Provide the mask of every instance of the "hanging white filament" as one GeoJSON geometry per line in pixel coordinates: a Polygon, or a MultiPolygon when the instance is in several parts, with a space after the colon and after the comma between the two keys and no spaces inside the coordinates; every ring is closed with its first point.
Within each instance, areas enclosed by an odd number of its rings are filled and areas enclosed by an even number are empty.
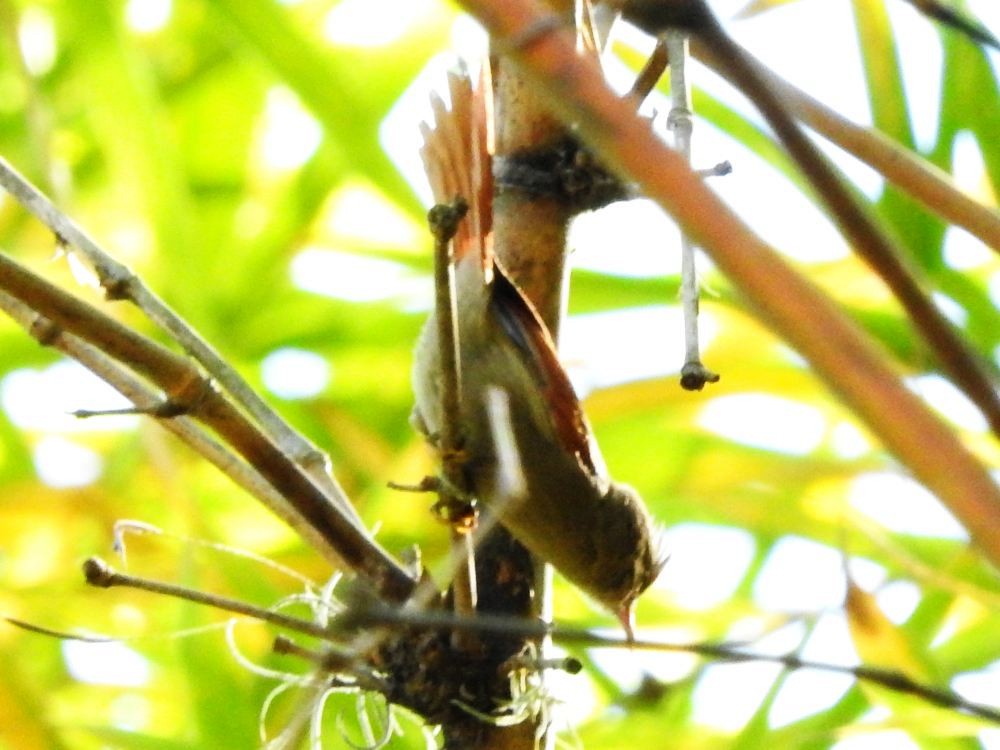
{"type": "Polygon", "coordinates": [[[292,683],[285,682],[281,682],[272,689],[265,698],[261,705],[258,716],[258,732],[262,747],[270,748],[274,742],[281,738],[284,733],[289,728],[287,727],[273,740],[269,740],[267,736],[266,722],[272,703],[281,695],[293,687],[292,683]]]}
{"type": "Polygon", "coordinates": [[[269,669],[255,663],[243,654],[236,642],[234,633],[236,625],[246,620],[242,618],[230,618],[225,624],[225,636],[230,653],[240,665],[255,675],[281,681],[290,685],[304,685],[314,683],[315,679],[310,676],[305,676],[290,672],[269,669]]]}
{"type": "Polygon", "coordinates": [[[146,522],[130,519],[122,519],[115,522],[113,529],[113,550],[119,554],[124,568],[126,564],[126,551],[125,538],[126,534],[145,535],[154,535],[185,544],[192,544],[225,554],[253,561],[293,579],[299,582],[309,590],[318,588],[318,584],[308,577],[293,569],[251,551],[207,540],[171,533],[146,522]]]}
{"type": "Polygon", "coordinates": [[[158,528],[150,524],[136,520],[120,519],[113,524],[112,550],[119,556],[123,568],[127,569],[127,561],[125,539],[125,533],[146,534],[162,534],[163,532],[158,528]]]}
{"type": "MultiPolygon", "coordinates": [[[[368,697],[366,693],[359,693],[356,697],[355,708],[358,724],[361,730],[365,744],[356,744],[350,740],[344,727],[342,714],[337,716],[337,727],[345,743],[355,750],[379,750],[387,745],[394,734],[401,733],[399,728],[394,719],[391,706],[386,704],[383,709],[383,715],[379,718],[382,725],[381,737],[376,738],[368,711],[368,697]]],[[[321,750],[320,746],[314,746],[313,750],[321,750]]]]}
{"type": "Polygon", "coordinates": [[[341,572],[334,572],[320,591],[320,599],[321,605],[317,607],[314,614],[316,623],[321,626],[326,627],[329,625],[329,618],[331,614],[336,614],[344,609],[341,607],[335,607],[331,605],[335,601],[334,590],[339,583],[342,577],[341,572]]]}
{"type": "MultiPolygon", "coordinates": [[[[322,692],[314,702],[310,715],[310,746],[311,750],[322,750],[322,720],[327,700],[333,691],[329,689],[322,692]]],[[[338,717],[338,729],[339,727],[339,715],[338,717]]]]}
{"type": "MultiPolygon", "coordinates": [[[[261,723],[263,750],[292,750],[299,747],[303,728],[308,724],[312,729],[314,713],[314,703],[325,699],[326,695],[333,689],[324,681],[312,683],[317,695],[316,700],[307,700],[295,713],[291,719],[274,739],[266,740],[266,731],[261,723]]],[[[283,692],[285,688],[291,686],[280,686],[283,692]]]]}

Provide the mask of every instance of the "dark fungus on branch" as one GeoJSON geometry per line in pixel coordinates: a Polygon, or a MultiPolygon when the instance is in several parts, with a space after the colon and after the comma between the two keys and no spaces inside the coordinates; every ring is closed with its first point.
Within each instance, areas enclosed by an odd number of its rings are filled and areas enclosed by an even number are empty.
{"type": "Polygon", "coordinates": [[[518,190],[533,196],[554,199],[566,204],[576,213],[598,209],[617,201],[635,197],[635,192],[604,166],[574,138],[568,137],[551,144],[505,156],[494,156],[494,181],[499,190],[518,190]]]}

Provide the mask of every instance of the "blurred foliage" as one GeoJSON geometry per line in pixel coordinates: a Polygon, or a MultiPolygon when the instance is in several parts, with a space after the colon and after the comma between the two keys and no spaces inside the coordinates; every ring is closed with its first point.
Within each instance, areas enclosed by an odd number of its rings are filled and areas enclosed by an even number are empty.
{"type": "MultiPolygon", "coordinates": [[[[397,552],[418,543],[431,570],[442,570],[448,539],[421,499],[385,490],[385,480],[412,481],[432,469],[431,456],[408,427],[410,349],[430,299],[430,243],[423,233],[422,205],[383,148],[385,118],[404,95],[427,96],[417,78],[448,46],[457,11],[436,2],[377,4],[388,14],[413,15],[393,38],[366,47],[329,40],[324,24],[336,0],[0,0],[0,151],[191,322],[261,390],[263,358],[284,346],[314,352],[330,363],[332,376],[320,394],[299,400],[269,396],[290,420],[332,455],[337,476],[386,547],[397,552]],[[420,294],[395,290],[362,303],[312,292],[293,282],[293,261],[307,247],[379,262],[392,290],[400,277],[420,294]],[[269,157],[275,119],[289,112],[306,124],[297,156],[282,164],[269,157]],[[358,230],[348,198],[360,195],[386,217],[358,230]]],[[[761,638],[778,630],[803,643],[832,612],[770,611],[760,603],[756,582],[776,545],[792,537],[820,542],[878,570],[868,592],[852,584],[843,608],[858,652],[873,660],[880,654],[938,686],[1000,660],[1000,587],[993,572],[962,541],[896,533],[857,513],[847,501],[852,482],[865,472],[894,470],[892,459],[863,436],[852,453],[840,449],[837,437],[857,424],[788,350],[752,318],[726,280],[708,275],[714,294],[703,305],[720,329],[705,358],[724,380],[701,394],[682,393],[673,377],[628,383],[592,394],[587,407],[614,474],[639,487],[664,526],[735,531],[751,550],[723,601],[691,603],[667,582],[643,597],[637,619],[652,634],[680,626],[680,638],[761,638]],[[814,451],[788,453],[750,446],[718,436],[699,421],[707,406],[726,396],[764,393],[816,409],[826,427],[814,451]],[[912,614],[895,624],[879,610],[878,592],[904,582],[920,591],[912,614]]],[[[322,581],[329,571],[291,532],[151,422],[135,420],[127,427],[13,422],[11,375],[43,375],[58,357],[0,318],[0,613],[62,630],[115,634],[149,663],[149,678],[134,686],[71,672],[64,643],[0,626],[0,748],[244,748],[257,746],[260,708],[276,683],[239,665],[218,628],[189,632],[223,619],[218,613],[133,592],[89,590],[76,572],[84,557],[108,552],[115,520],[134,517],[177,534],[249,549],[322,581]],[[99,454],[100,478],[70,489],[43,482],[35,468],[41,445],[56,435],[99,454]]],[[[698,713],[699,687],[713,668],[694,664],[660,674],[654,659],[623,654],[600,658],[584,655],[589,674],[574,679],[593,707],[575,731],[585,747],[820,748],[865,732],[904,730],[916,747],[977,747],[982,724],[905,697],[848,685],[810,714],[776,727],[769,713],[793,676],[772,672],[737,725],[713,725],[698,713]]],[[[1000,179],[1000,106],[995,72],[982,51],[953,33],[943,33],[944,81],[937,138],[924,157],[948,171],[957,135],[970,132],[986,162],[978,198],[992,204],[1000,179]]],[[[873,205],[938,291],[959,307],[968,339],[989,359],[1000,344],[1000,322],[987,282],[1000,268],[995,255],[972,270],[951,268],[942,256],[946,226],[891,187],[873,205]]],[[[129,537],[130,570],[268,605],[297,590],[295,581],[257,563],[163,537],[129,537]]],[[[928,374],[928,360],[906,319],[861,264],[849,258],[805,268],[881,342],[907,375],[928,374]]],[[[879,0],[856,2],[874,123],[905,146],[915,148],[891,26],[879,0]]],[[[676,277],[632,279],[581,271],[574,274],[571,313],[606,311],[673,301],[676,277]]],[[[0,197],[0,247],[94,300],[55,253],[54,239],[9,199],[0,197]]],[[[803,187],[766,130],[727,101],[697,89],[697,113],[803,187]]],[[[328,746],[364,741],[353,696],[336,696],[328,710],[328,746]]],[[[271,652],[267,628],[242,624],[235,634],[244,655],[273,670],[303,667],[271,652]]],[[[580,625],[609,625],[609,619],[557,581],[556,616],[580,625]]],[[[993,438],[965,428],[967,444],[995,466],[1000,453],[993,438]]],[[[425,738],[405,715],[391,747],[424,747],[425,738]]],[[[664,578],[699,579],[682,558],[673,560],[664,578]]],[[[266,724],[273,735],[288,709],[285,695],[273,705],[266,724]]],[[[104,306],[145,331],[150,328],[135,312],[104,306]]],[[[623,47],[622,58],[635,65],[639,53],[623,47]]]]}

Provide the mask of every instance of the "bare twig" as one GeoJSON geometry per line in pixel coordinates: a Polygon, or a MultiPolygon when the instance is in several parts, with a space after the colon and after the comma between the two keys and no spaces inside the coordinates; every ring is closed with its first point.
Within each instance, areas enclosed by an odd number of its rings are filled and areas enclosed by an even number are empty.
{"type": "Polygon", "coordinates": [[[451,242],[459,223],[468,211],[468,205],[464,198],[457,198],[452,204],[434,206],[429,213],[428,220],[435,242],[435,311],[440,353],[440,376],[442,380],[441,407],[442,418],[438,437],[444,460],[445,478],[459,489],[463,489],[464,480],[461,474],[461,465],[455,458],[460,448],[461,438],[460,418],[461,408],[460,342],[456,332],[456,303],[453,258],[451,242]]]}
{"type": "MultiPolygon", "coordinates": [[[[687,234],[681,231],[681,298],[684,322],[685,358],[681,371],[680,385],[686,390],[701,391],[705,385],[719,381],[719,375],[706,368],[701,361],[698,324],[699,306],[699,290],[695,258],[695,248],[687,234]]],[[[666,31],[665,40],[668,57],[670,61],[670,86],[672,106],[668,115],[668,126],[674,135],[674,147],[690,165],[691,159],[691,141],[693,126],[690,98],[690,87],[687,75],[688,45],[686,33],[678,30],[666,31]]]]}
{"type": "Polygon", "coordinates": [[[667,42],[662,38],[657,40],[656,46],[639,73],[630,90],[628,97],[638,105],[642,103],[656,86],[665,71],[670,61],[667,42]]]}
{"type": "Polygon", "coordinates": [[[779,664],[788,669],[812,669],[843,674],[913,696],[937,705],[962,711],[1000,724],[1000,709],[968,701],[952,691],[920,683],[899,671],[866,666],[840,665],[803,659],[795,654],[774,655],[749,651],[742,647],[718,643],[667,643],[660,641],[609,636],[588,630],[560,626],[545,622],[481,615],[471,619],[458,617],[444,612],[419,612],[394,610],[384,607],[361,611],[355,610],[345,613],[344,619],[354,625],[393,625],[405,627],[445,628],[452,629],[463,628],[480,633],[500,633],[531,638],[550,636],[556,641],[591,648],[626,648],[642,650],[691,653],[719,661],[736,663],[763,662],[779,664]]]}
{"type": "Polygon", "coordinates": [[[195,417],[216,431],[281,494],[285,497],[314,529],[327,540],[354,571],[365,576],[380,594],[393,601],[402,601],[411,594],[416,583],[352,518],[344,515],[304,471],[281,451],[200,373],[187,359],[144,337],[89,305],[37,276],[5,256],[0,255],[0,288],[61,328],[96,347],[157,385],[177,411],[195,417]]]}
{"type": "Polygon", "coordinates": [[[391,686],[373,670],[356,658],[348,656],[342,651],[335,649],[316,650],[301,646],[286,635],[277,635],[274,640],[273,649],[275,653],[294,655],[313,663],[326,674],[348,674],[354,680],[349,683],[339,679],[332,680],[338,687],[360,689],[385,694],[389,693],[391,686]]]}
{"type": "Polygon", "coordinates": [[[49,628],[15,618],[6,616],[2,618],[9,624],[22,630],[33,633],[61,640],[79,641],[86,643],[111,643],[119,639],[107,636],[93,636],[74,633],[70,633],[49,628]]]}
{"type": "MultiPolygon", "coordinates": [[[[427,216],[435,242],[435,316],[437,327],[441,384],[441,417],[439,443],[444,481],[439,489],[439,501],[444,508],[455,508],[469,503],[464,472],[460,456],[462,400],[460,339],[457,334],[457,307],[452,242],[459,224],[470,207],[463,197],[457,197],[451,204],[434,206],[427,216]],[[465,493],[467,497],[456,497],[456,491],[465,493]]],[[[451,525],[451,540],[454,572],[452,591],[455,612],[472,616],[477,608],[475,561],[470,530],[451,525]]],[[[461,650],[474,650],[480,646],[469,633],[455,632],[452,643],[461,650]]]]}
{"type": "Polygon", "coordinates": [[[302,619],[219,595],[211,594],[186,587],[119,572],[98,557],[90,557],[83,564],[83,571],[87,583],[96,587],[105,588],[119,587],[132,588],[188,601],[266,622],[321,639],[338,642],[327,627],[302,619]]]}
{"type": "MultiPolygon", "coordinates": [[[[672,215],[749,299],[751,309],[810,362],[817,373],[927,487],[937,494],[968,529],[975,544],[995,565],[1000,566],[1000,490],[983,466],[927,406],[904,386],[885,358],[884,353],[818,289],[761,240],[704,183],[607,85],[598,64],[576,54],[572,35],[557,30],[535,40],[530,46],[512,48],[511,54],[561,117],[575,124],[581,137],[620,174],[636,181],[647,195],[672,215]]],[[[502,5],[484,0],[463,0],[463,5],[475,14],[497,38],[516,39],[545,15],[534,0],[507,0],[502,5]]]]}
{"type": "Polygon", "coordinates": [[[156,295],[128,268],[114,259],[5,160],[0,156],[0,184],[20,203],[54,233],[59,240],[76,249],[93,267],[108,298],[112,300],[127,299],[135,304],[155,323],[168,333],[245,409],[252,415],[268,434],[272,435],[277,445],[305,470],[331,501],[340,507],[341,513],[362,529],[362,522],[344,493],[330,473],[328,458],[303,436],[291,428],[242,378],[222,357],[219,353],[156,295]]]}

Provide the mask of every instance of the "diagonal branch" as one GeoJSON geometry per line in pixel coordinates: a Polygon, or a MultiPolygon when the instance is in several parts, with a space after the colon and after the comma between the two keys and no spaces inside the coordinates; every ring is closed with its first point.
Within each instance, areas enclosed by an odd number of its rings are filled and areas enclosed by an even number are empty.
{"type": "MultiPolygon", "coordinates": [[[[881,175],[919,201],[929,210],[948,222],[964,229],[979,239],[996,252],[1000,253],[1000,212],[976,201],[957,188],[949,175],[876,130],[855,124],[756,61],[754,66],[757,73],[795,116],[815,131],[877,171],[881,175]]],[[[733,72],[701,41],[694,39],[690,45],[694,56],[724,78],[735,84],[733,72]]]]}
{"type": "Polygon", "coordinates": [[[362,528],[330,502],[325,492],[234,405],[186,358],[144,337],[93,307],[37,276],[8,257],[0,255],[0,288],[62,329],[80,338],[149,380],[166,394],[168,400],[152,413],[171,418],[181,415],[190,415],[210,427],[265,478],[340,555],[348,566],[366,579],[383,596],[392,601],[402,601],[412,593],[415,582],[362,528]]]}
{"type": "MultiPolygon", "coordinates": [[[[224,446],[210,436],[189,417],[180,416],[170,419],[160,420],[160,424],[179,438],[292,527],[313,547],[335,566],[341,567],[344,563],[337,551],[256,470],[242,461],[224,446]]],[[[156,390],[93,346],[64,331],[26,305],[4,292],[0,292],[0,308],[43,345],[52,347],[73,358],[124,395],[140,410],[153,409],[164,400],[156,390]]]]}
{"type": "Polygon", "coordinates": [[[1000,437],[1000,398],[995,374],[940,311],[918,281],[914,271],[904,260],[905,255],[857,199],[835,169],[806,135],[762,76],[758,75],[756,60],[730,38],[714,18],[710,18],[696,33],[722,67],[728,69],[734,82],[754,103],[777,134],[855,249],[889,287],[950,377],[984,414],[994,434],[1000,437]]]}

